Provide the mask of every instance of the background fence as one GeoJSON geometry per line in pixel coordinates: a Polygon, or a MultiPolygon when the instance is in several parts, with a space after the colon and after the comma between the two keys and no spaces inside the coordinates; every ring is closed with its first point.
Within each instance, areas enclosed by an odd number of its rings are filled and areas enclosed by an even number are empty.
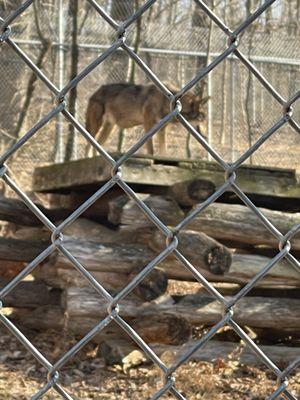
{"type": "MultiPolygon", "coordinates": [[[[192,0],[157,1],[142,17],[140,21],[129,28],[127,42],[162,80],[170,81],[181,87],[192,78],[198,69],[214,59],[227,47],[227,36],[214,25],[192,0]]],[[[30,8],[26,10],[13,33],[14,39],[42,68],[49,77],[60,87],[105,49],[109,48],[113,35],[113,29],[103,20],[99,20],[96,11],[87,3],[75,10],[73,4],[59,0],[37,3],[36,10],[30,8]]],[[[211,97],[208,107],[208,140],[228,162],[236,159],[268,128],[274,123],[279,108],[275,101],[264,89],[261,84],[234,56],[230,56],[207,77],[205,90],[211,97]]],[[[242,35],[240,48],[268,80],[284,96],[290,96],[300,84],[300,51],[299,2],[278,0],[242,35]]],[[[0,144],[2,150],[25,133],[28,127],[38,120],[41,114],[53,105],[54,98],[43,89],[39,82],[28,81],[32,73],[11,49],[4,49],[0,65],[0,74],[7,77],[0,82],[1,99],[0,104],[1,121],[0,126],[1,135],[0,144]],[[11,108],[17,111],[12,118],[11,108]],[[18,113],[23,110],[21,121],[18,113]]],[[[26,179],[30,179],[33,166],[66,159],[84,157],[84,142],[59,116],[57,121],[44,129],[41,140],[32,139],[30,146],[25,146],[18,159],[26,179]]],[[[121,49],[87,77],[72,94],[71,111],[84,123],[87,101],[92,92],[103,83],[126,81],[146,82],[146,77],[121,49]]],[[[254,164],[295,168],[299,167],[300,137],[285,126],[278,134],[272,137],[272,147],[263,147],[248,161],[254,164]],[[285,136],[285,149],[280,145],[285,136]]],[[[240,2],[233,0],[208,2],[218,15],[232,26],[236,26],[255,6],[259,5],[260,1],[240,2]]],[[[123,20],[140,5],[141,0],[104,0],[99,3],[115,20],[123,20]]],[[[185,140],[187,133],[177,128],[173,133],[170,154],[176,153],[179,157],[186,157],[185,140]]],[[[138,127],[126,133],[122,148],[123,152],[142,132],[138,127]]],[[[192,158],[207,158],[192,138],[190,149],[192,158]]],[[[110,151],[117,151],[119,138],[116,132],[107,146],[110,151]]],[[[18,1],[2,2],[3,15],[16,5],[18,1]]],[[[18,175],[21,171],[18,163],[11,163],[11,167],[18,175]]],[[[300,121],[300,110],[297,106],[294,112],[296,120],[300,121]]]]}

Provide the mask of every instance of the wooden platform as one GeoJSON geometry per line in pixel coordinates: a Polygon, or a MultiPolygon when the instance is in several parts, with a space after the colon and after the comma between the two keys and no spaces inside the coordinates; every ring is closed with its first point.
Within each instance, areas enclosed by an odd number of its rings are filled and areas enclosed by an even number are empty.
{"type": "MultiPolygon", "coordinates": [[[[224,172],[219,165],[214,162],[188,159],[173,159],[158,157],[134,156],[122,166],[123,179],[128,183],[133,185],[144,186],[168,187],[176,182],[189,180],[194,178],[209,179],[218,187],[224,183],[224,172]]],[[[110,165],[100,156],[89,158],[36,168],[34,175],[32,190],[38,192],[48,192],[67,193],[73,190],[95,190],[101,184],[110,179],[110,165]]],[[[300,199],[300,185],[295,170],[274,168],[257,167],[245,165],[239,168],[237,175],[237,183],[245,193],[258,195],[294,199],[300,199]]],[[[118,158],[115,153],[114,157],[118,158]]]]}

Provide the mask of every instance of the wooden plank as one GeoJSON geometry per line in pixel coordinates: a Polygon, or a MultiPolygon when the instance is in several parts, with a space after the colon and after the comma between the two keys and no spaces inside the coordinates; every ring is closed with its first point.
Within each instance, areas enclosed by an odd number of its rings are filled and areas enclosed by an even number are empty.
{"type": "MultiPolygon", "coordinates": [[[[164,186],[168,187],[178,182],[196,179],[204,179],[213,182],[217,187],[224,183],[224,172],[217,163],[205,161],[158,158],[134,156],[122,166],[123,179],[131,184],[164,186]]],[[[82,187],[97,185],[110,179],[110,166],[102,157],[98,156],[93,158],[84,159],[37,168],[34,173],[32,190],[40,192],[61,191],[82,187]]],[[[237,183],[244,192],[261,195],[276,196],[288,198],[300,198],[300,187],[294,170],[290,170],[275,168],[266,168],[249,166],[245,165],[239,168],[237,175],[237,183]]]]}

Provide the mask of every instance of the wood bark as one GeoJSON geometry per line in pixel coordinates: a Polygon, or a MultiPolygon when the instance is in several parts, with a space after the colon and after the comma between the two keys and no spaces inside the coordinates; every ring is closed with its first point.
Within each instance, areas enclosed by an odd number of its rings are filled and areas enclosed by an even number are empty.
{"type": "MultiPolygon", "coordinates": [[[[0,196],[0,220],[14,223],[19,225],[32,226],[40,226],[43,224],[26,205],[21,200],[0,196]]],[[[69,196],[69,200],[65,201],[63,207],[59,205],[54,208],[46,207],[37,202],[35,204],[50,220],[55,221],[62,220],[68,216],[88,198],[93,194],[89,192],[82,194],[73,191],[69,196]]],[[[109,210],[108,202],[113,198],[120,195],[120,191],[116,190],[113,194],[106,194],[92,205],[83,214],[84,217],[98,221],[105,221],[109,210]]]]}
{"type": "Polygon", "coordinates": [[[10,317],[12,320],[16,321],[17,325],[21,327],[21,329],[25,327],[29,329],[40,331],[46,331],[50,329],[53,329],[61,332],[65,325],[65,316],[62,308],[58,305],[45,305],[47,306],[42,306],[29,311],[25,310],[19,311],[18,309],[14,310],[14,311],[10,317]]]}
{"type": "MultiPolygon", "coordinates": [[[[244,254],[233,254],[233,260],[229,271],[223,275],[216,275],[204,270],[198,269],[201,274],[207,279],[212,282],[219,282],[236,283],[241,285],[245,284],[264,268],[271,259],[263,256],[244,254]]],[[[262,278],[256,283],[256,287],[267,287],[274,288],[282,286],[293,287],[299,287],[300,283],[299,278],[299,274],[286,260],[281,260],[262,278]]],[[[162,266],[170,278],[181,280],[190,280],[191,273],[186,270],[182,271],[174,264],[172,271],[171,270],[171,264],[167,258],[162,266]]]]}
{"type": "MultiPolygon", "coordinates": [[[[89,285],[88,280],[83,277],[75,268],[64,269],[48,266],[43,265],[36,268],[33,272],[35,279],[45,282],[48,286],[56,288],[63,289],[68,286],[84,287],[89,285]]],[[[128,281],[128,274],[126,274],[115,272],[98,272],[95,276],[95,272],[91,272],[91,274],[97,281],[103,285],[106,290],[111,291],[126,285],[128,281]]]]}
{"type": "MultiPolygon", "coordinates": [[[[65,248],[72,253],[72,254],[87,270],[91,271],[127,273],[131,273],[135,269],[147,265],[147,263],[153,259],[155,255],[151,250],[141,245],[125,244],[127,245],[113,243],[109,244],[107,243],[103,244],[85,240],[77,240],[67,237],[64,241],[65,248]]],[[[58,268],[63,268],[67,269],[71,267],[73,268],[73,264],[63,255],[59,252],[54,252],[49,258],[45,265],[51,266],[55,265],[58,268]]]]}
{"type": "MultiPolygon", "coordinates": [[[[133,329],[148,343],[157,343],[179,345],[187,342],[191,337],[191,324],[182,316],[177,316],[173,314],[162,313],[159,315],[145,316],[141,315],[136,318],[129,321],[133,329]]],[[[45,306],[39,307],[29,312],[24,315],[15,313],[13,319],[18,320],[21,326],[36,330],[53,329],[61,330],[64,326],[71,334],[82,336],[100,322],[94,318],[86,317],[80,319],[77,318],[73,319],[67,312],[64,316],[62,309],[58,306],[45,306]]],[[[126,332],[122,329],[116,323],[112,322],[92,340],[97,343],[101,343],[107,340],[125,338],[132,341],[126,332]]]]}
{"type": "MultiPolygon", "coordinates": [[[[100,221],[106,219],[109,209],[108,203],[113,199],[125,193],[123,191],[120,187],[114,187],[103,195],[90,206],[83,214],[83,216],[89,218],[100,221]]],[[[70,211],[74,210],[86,201],[90,197],[93,195],[98,187],[93,190],[74,190],[69,193],[67,200],[65,203],[65,208],[69,209],[70,211]]]]}
{"type": "MultiPolygon", "coordinates": [[[[220,282],[237,283],[243,285],[248,283],[250,279],[251,279],[264,268],[271,259],[263,256],[248,254],[232,254],[232,262],[229,271],[223,275],[215,275],[206,270],[199,268],[194,263],[194,267],[207,279],[211,282],[220,282]]],[[[256,283],[255,287],[274,287],[274,288],[282,286],[287,287],[300,287],[300,273],[287,261],[281,260],[260,280],[256,283]]],[[[189,281],[194,279],[190,271],[183,267],[182,264],[172,259],[168,256],[161,266],[166,272],[170,279],[184,280],[189,281]]]]}
{"type": "MultiPolygon", "coordinates": [[[[136,227],[155,227],[154,223],[142,212],[134,200],[130,200],[126,194],[113,200],[109,204],[109,209],[108,220],[115,225],[133,225],[136,227]]],[[[185,217],[183,212],[174,200],[166,197],[141,194],[138,194],[139,197],[153,212],[165,225],[175,225],[185,217]]]]}
{"type": "MultiPolygon", "coordinates": [[[[34,277],[39,280],[43,281],[49,286],[62,289],[68,286],[84,287],[89,285],[88,280],[74,268],[70,268],[66,269],[53,266],[48,266],[44,265],[36,268],[33,272],[34,277]]],[[[161,269],[155,268],[143,279],[144,280],[133,289],[132,293],[142,300],[145,301],[150,301],[164,294],[167,290],[168,280],[166,273],[161,269]]],[[[136,268],[129,273],[111,272],[101,271],[96,273],[92,271],[91,274],[104,288],[113,294],[122,289],[137,275],[141,268],[136,268]]]]}
{"type": "MultiPolygon", "coordinates": [[[[133,244],[104,243],[102,244],[84,240],[75,240],[67,237],[64,242],[64,246],[90,271],[115,272],[130,273],[137,268],[145,267],[160,252],[166,247],[162,245],[163,237],[154,237],[153,252],[148,246],[133,244]]],[[[189,233],[181,233],[180,238],[182,239],[181,246],[187,256],[194,264],[196,268],[205,269],[215,272],[214,274],[223,273],[229,269],[231,260],[231,256],[228,250],[213,240],[205,236],[197,233],[193,235],[189,233]],[[192,245],[192,251],[187,247],[192,245]]],[[[49,258],[47,265],[54,265],[58,268],[67,268],[72,266],[71,262],[63,255],[59,252],[55,252],[49,258]]],[[[180,262],[171,257],[159,264],[163,269],[165,265],[170,265],[170,262],[177,265],[181,265],[180,262]]]]}
{"type": "MultiPolygon", "coordinates": [[[[130,300],[123,300],[120,304],[120,314],[124,318],[133,319],[143,317],[150,317],[164,313],[185,317],[193,326],[206,325],[212,325],[218,322],[222,318],[223,312],[223,308],[221,304],[211,297],[205,297],[201,295],[187,295],[172,301],[162,301],[158,303],[137,303],[130,300]]],[[[234,307],[234,321],[241,325],[253,327],[260,327],[280,329],[295,329],[299,327],[300,303],[299,299],[246,297],[240,300],[234,307]]],[[[65,292],[64,305],[70,319],[91,317],[97,319],[107,316],[107,307],[104,301],[96,295],[88,288],[76,288],[67,288],[65,292]]]]}
{"type": "Polygon", "coordinates": [[[48,245],[39,241],[30,241],[20,240],[8,238],[4,238],[0,237],[0,260],[4,261],[5,260],[11,261],[26,262],[30,262],[46,248],[48,245]]]}
{"type": "MultiPolygon", "coordinates": [[[[143,228],[139,228],[135,229],[134,226],[123,226],[118,229],[112,229],[99,223],[86,218],[78,218],[70,225],[64,228],[62,232],[65,238],[69,237],[74,239],[85,240],[101,244],[106,243],[119,243],[126,244],[130,243],[147,244],[152,234],[150,230],[147,231],[143,228]]],[[[9,223],[5,228],[4,236],[9,238],[32,241],[37,241],[50,242],[51,232],[46,227],[38,226],[23,226],[12,223],[9,223]]]]}
{"type": "MultiPolygon", "coordinates": [[[[62,309],[58,306],[45,306],[35,309],[28,313],[16,313],[12,316],[19,326],[37,330],[56,329],[60,331],[65,327],[70,333],[75,334],[76,326],[82,329],[76,333],[82,335],[95,325],[95,318],[83,318],[81,326],[78,319],[72,322],[72,317],[66,320],[62,309]],[[77,326],[73,323],[78,321],[77,326]]],[[[210,340],[207,344],[193,354],[190,361],[201,361],[214,362],[220,359],[228,360],[233,359],[241,364],[252,365],[263,365],[262,361],[247,347],[239,343],[225,342],[210,340]]],[[[137,349],[137,345],[133,342],[129,340],[127,335],[123,332],[123,339],[121,342],[119,334],[113,336],[117,329],[111,324],[107,327],[107,331],[102,336],[98,335],[92,340],[98,343],[110,342],[109,348],[113,349],[113,341],[119,345],[119,356],[115,359],[115,363],[124,361],[121,360],[128,355],[130,351],[137,349]]],[[[300,350],[296,347],[289,347],[280,345],[276,346],[263,346],[259,345],[260,349],[277,365],[286,365],[290,363],[300,356],[300,350]]],[[[180,346],[163,344],[151,344],[151,347],[156,354],[164,359],[173,357],[172,362],[179,358],[198,342],[191,340],[180,346]]]]}
{"type": "MultiPolygon", "coordinates": [[[[87,270],[92,271],[94,277],[100,281],[102,278],[101,273],[108,272],[128,274],[137,268],[141,268],[154,258],[158,251],[154,252],[146,246],[142,245],[124,244],[101,244],[88,241],[83,241],[66,238],[65,243],[66,248],[84,265],[87,270]]],[[[222,275],[213,274],[209,271],[204,269],[202,259],[194,255],[192,250],[187,247],[184,250],[184,254],[187,258],[199,272],[211,282],[229,282],[245,284],[266,266],[271,259],[267,257],[247,254],[234,254],[232,263],[229,271],[222,275]]],[[[258,282],[256,286],[265,286],[276,287],[277,285],[299,287],[300,285],[300,274],[286,260],[280,260],[269,272],[265,277],[258,282]]],[[[195,279],[191,272],[183,266],[181,262],[170,255],[157,266],[165,271],[168,277],[172,279],[192,281],[195,279]]],[[[51,268],[54,266],[58,269],[56,270],[74,268],[68,259],[58,252],[54,252],[47,260],[42,268],[51,268]]]]}
{"type": "MultiPolygon", "coordinates": [[[[214,274],[223,274],[229,271],[232,259],[230,251],[224,246],[219,243],[215,240],[202,233],[190,231],[183,231],[178,234],[178,249],[197,269],[199,268],[207,270],[214,274]]],[[[164,235],[159,231],[153,232],[153,234],[149,244],[153,250],[161,252],[166,246],[166,240],[164,235]]],[[[179,263],[173,254],[168,257],[168,263],[173,262],[178,264],[179,263]]]]}
{"type": "MultiPolygon", "coordinates": [[[[267,229],[253,212],[247,206],[217,203],[210,205],[208,208],[199,214],[189,223],[188,228],[192,230],[203,232],[216,239],[231,240],[244,243],[256,245],[267,245],[278,248],[278,241],[267,229]]],[[[299,223],[300,219],[300,213],[288,213],[279,211],[275,211],[261,208],[260,211],[282,234],[286,234],[293,226],[299,223]]],[[[292,249],[300,250],[300,235],[298,234],[292,240],[292,249]]]]}
{"type": "MultiPolygon", "coordinates": [[[[225,362],[236,361],[241,365],[250,365],[259,366],[264,365],[263,361],[257,357],[253,351],[242,343],[237,343],[211,340],[198,350],[192,354],[190,361],[218,362],[223,359],[225,362]]],[[[123,365],[125,369],[145,362],[145,354],[141,352],[136,345],[124,340],[110,340],[100,346],[101,353],[108,365],[117,364],[123,365]],[[140,354],[133,353],[134,350],[138,350],[140,354]]],[[[300,356],[300,349],[295,347],[291,347],[279,345],[277,346],[260,345],[259,347],[264,353],[268,357],[277,365],[286,366],[292,362],[300,356]]],[[[198,342],[192,340],[181,346],[177,346],[156,344],[152,344],[151,347],[156,354],[168,365],[171,365],[192,349],[198,342]]]]}
{"type": "MultiPolygon", "coordinates": [[[[166,188],[178,182],[198,178],[210,180],[218,187],[224,183],[224,169],[216,163],[198,160],[190,160],[166,159],[141,155],[132,157],[122,165],[122,178],[134,188],[136,192],[142,192],[144,187],[147,191],[151,189],[166,188]]],[[[96,189],[111,178],[111,167],[103,157],[99,156],[69,162],[42,167],[37,167],[34,172],[32,190],[39,192],[63,192],[85,188],[91,190],[96,189]]],[[[294,170],[288,170],[284,169],[240,166],[236,182],[244,193],[262,196],[266,199],[271,197],[275,202],[279,197],[281,206],[287,199],[294,200],[299,198],[300,187],[294,170]]]]}
{"type": "Polygon", "coordinates": [[[14,223],[8,223],[5,228],[3,235],[6,238],[21,240],[31,242],[39,242],[50,243],[51,236],[51,232],[45,227],[39,226],[26,226],[18,225],[14,223]]]}
{"type": "Polygon", "coordinates": [[[26,264],[26,263],[20,261],[16,261],[0,260],[0,278],[6,280],[10,280],[15,277],[18,273],[22,271],[26,264]]]}
{"type": "MultiPolygon", "coordinates": [[[[148,264],[157,254],[144,245],[124,244],[101,244],[90,241],[74,239],[66,237],[64,243],[67,249],[84,265],[87,270],[92,271],[95,278],[101,281],[103,272],[127,274],[148,264]]],[[[47,243],[6,238],[0,238],[0,276],[5,279],[15,275],[23,268],[25,263],[31,261],[47,247],[47,243]]],[[[201,267],[200,260],[195,257],[192,261],[195,268],[205,277],[212,282],[230,282],[242,284],[246,283],[266,265],[271,259],[267,257],[247,254],[234,254],[230,270],[223,275],[213,274],[201,267]]],[[[258,282],[257,286],[285,286],[300,287],[299,273],[286,260],[280,260],[263,279],[258,282]]],[[[192,274],[177,260],[169,256],[157,266],[166,272],[168,278],[191,281],[195,280],[192,274]]],[[[42,268],[67,269],[75,270],[68,259],[59,252],[54,252],[43,264],[42,268]]],[[[193,257],[192,251],[183,253],[188,259],[193,257]]]]}
{"type": "MultiPolygon", "coordinates": [[[[26,205],[20,200],[12,198],[6,198],[0,195],[0,220],[11,222],[15,223],[19,225],[34,226],[39,226],[43,224],[26,205]]],[[[44,207],[39,203],[35,203],[38,208],[50,219],[55,221],[66,217],[70,214],[70,210],[64,209],[48,209],[44,207]]]]}
{"type": "MultiPolygon", "coordinates": [[[[182,344],[187,342],[191,337],[192,330],[191,325],[184,316],[177,316],[173,314],[162,313],[157,315],[146,316],[140,315],[133,319],[125,319],[130,325],[141,337],[146,343],[177,344],[182,344]]],[[[101,343],[105,341],[113,339],[115,340],[126,339],[131,342],[133,341],[124,330],[114,323],[112,323],[96,336],[93,342],[101,343]]],[[[90,318],[87,320],[83,319],[81,323],[78,318],[72,318],[70,317],[66,323],[67,328],[76,335],[81,335],[85,334],[96,324],[94,319],[90,318]]]]}
{"type": "Polygon", "coordinates": [[[200,202],[205,200],[214,193],[216,188],[214,183],[210,181],[201,179],[194,179],[192,180],[184,181],[176,183],[169,188],[169,196],[178,202],[182,206],[187,207],[192,206],[200,202]]]}
{"type": "MultiPolygon", "coordinates": [[[[23,308],[35,308],[46,305],[59,305],[61,300],[61,290],[52,289],[48,288],[45,283],[41,282],[33,281],[21,281],[9,294],[3,298],[3,303],[4,307],[23,308]]],[[[0,278],[0,288],[3,288],[8,282],[0,278]]]]}

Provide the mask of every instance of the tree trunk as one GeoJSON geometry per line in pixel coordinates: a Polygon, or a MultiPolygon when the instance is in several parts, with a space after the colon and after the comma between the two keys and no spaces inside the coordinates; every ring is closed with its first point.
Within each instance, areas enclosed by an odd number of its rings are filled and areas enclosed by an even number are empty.
{"type": "MultiPolygon", "coordinates": [[[[49,289],[44,282],[30,281],[23,281],[18,284],[16,288],[3,298],[3,303],[4,307],[23,308],[35,308],[46,305],[59,305],[61,298],[61,291],[56,289],[49,289]]],[[[0,278],[0,287],[3,288],[8,282],[0,278]]]]}
{"type": "MultiPolygon", "coordinates": [[[[163,313],[158,315],[146,316],[141,315],[129,322],[133,329],[148,343],[157,343],[179,345],[187,342],[191,337],[191,325],[184,317],[166,313],[163,313]]],[[[83,336],[85,334],[96,325],[99,321],[94,318],[90,318],[86,316],[81,319],[73,318],[68,315],[64,319],[62,311],[58,306],[43,306],[27,313],[24,317],[20,314],[16,313],[14,319],[18,320],[21,326],[36,330],[55,329],[61,330],[64,326],[71,334],[83,336]]],[[[101,343],[110,339],[125,339],[132,341],[125,331],[119,327],[116,323],[112,322],[92,340],[95,342],[101,343]]]]}
{"type": "MultiPolygon", "coordinates": [[[[201,231],[210,236],[216,239],[232,240],[238,242],[256,245],[267,245],[278,248],[278,241],[264,226],[259,220],[257,216],[247,206],[216,203],[210,205],[208,208],[196,216],[188,225],[189,230],[201,231]]],[[[289,213],[265,209],[261,208],[260,210],[263,214],[282,234],[286,234],[293,226],[299,223],[300,219],[300,213],[289,213]]],[[[300,238],[297,234],[291,241],[293,250],[300,250],[300,238]]]]}
{"type": "MultiPolygon", "coordinates": [[[[223,275],[219,275],[213,274],[206,270],[199,268],[198,269],[195,263],[194,266],[205,278],[211,282],[220,282],[235,283],[243,285],[247,284],[252,278],[264,268],[271,259],[263,256],[248,254],[233,254],[233,258],[229,271],[223,275]]],[[[300,287],[300,274],[286,260],[280,260],[270,271],[267,275],[256,283],[256,287],[267,287],[274,288],[282,286],[287,287],[300,287]]],[[[174,260],[173,261],[169,255],[164,261],[160,267],[167,273],[169,279],[188,281],[191,281],[195,279],[192,275],[181,263],[174,260]]]]}
{"type": "Polygon", "coordinates": [[[179,205],[186,207],[192,206],[196,204],[205,200],[215,192],[216,188],[213,182],[201,179],[193,179],[195,180],[185,181],[179,182],[173,185],[169,189],[169,196],[175,200],[179,205]]]}
{"type": "MultiPolygon", "coordinates": [[[[89,285],[88,280],[81,275],[78,271],[73,268],[64,269],[53,266],[48,266],[44,265],[34,270],[33,274],[35,278],[46,283],[49,286],[62,289],[68,286],[85,287],[89,285]]],[[[138,285],[131,292],[144,301],[150,301],[164,294],[167,290],[168,280],[166,273],[162,270],[155,267],[148,276],[138,285]]],[[[140,270],[139,268],[132,270],[131,274],[117,272],[113,268],[109,270],[114,272],[99,271],[95,272],[90,270],[91,274],[105,289],[113,294],[122,289],[137,275],[140,270]]]]}
{"type": "MultiPolygon", "coordinates": [[[[35,215],[25,204],[23,201],[16,199],[12,198],[8,198],[0,196],[0,220],[5,221],[12,222],[19,225],[32,226],[38,226],[43,224],[35,215]]],[[[56,221],[62,219],[66,217],[70,214],[71,210],[69,209],[48,209],[44,207],[38,203],[34,203],[50,220],[56,221]]]]}
{"type": "Polygon", "coordinates": [[[26,264],[26,263],[18,261],[0,260],[0,278],[4,279],[9,281],[10,280],[20,273],[24,268],[26,264]]]}
{"type": "Polygon", "coordinates": [[[65,326],[65,318],[63,310],[60,306],[50,305],[45,305],[47,306],[42,306],[29,311],[27,310],[20,310],[16,309],[10,317],[21,329],[25,327],[29,329],[33,329],[39,331],[45,331],[54,329],[61,333],[65,326]]]}
{"type": "MultiPolygon", "coordinates": [[[[64,242],[65,247],[77,260],[81,262],[86,269],[90,271],[97,271],[106,272],[131,273],[134,269],[145,265],[154,258],[154,253],[149,249],[144,246],[138,246],[130,244],[126,245],[120,244],[105,244],[97,243],[85,240],[74,240],[70,238],[66,238],[64,242]]],[[[67,269],[73,265],[66,257],[59,252],[51,254],[48,261],[45,265],[54,266],[67,269]]]]}
{"type": "MultiPolygon", "coordinates": [[[[127,195],[123,195],[113,200],[109,204],[109,209],[108,220],[115,225],[133,225],[136,227],[155,227],[152,221],[142,212],[134,201],[129,199],[127,195]]],[[[161,221],[167,225],[176,225],[184,216],[184,214],[174,200],[159,196],[139,194],[139,198],[150,208],[161,221]]]]}
{"type": "MultiPolygon", "coordinates": [[[[182,231],[177,236],[179,241],[178,250],[198,269],[204,269],[214,274],[223,274],[229,271],[232,259],[231,254],[227,248],[208,236],[202,233],[190,231],[182,231]]],[[[165,244],[166,239],[160,231],[154,232],[149,244],[153,250],[161,252],[166,247],[165,244]]],[[[171,255],[168,258],[168,264],[181,264],[177,260],[175,256],[171,255]]]]}
{"type": "MultiPolygon", "coordinates": [[[[78,6],[78,0],[70,0],[69,9],[69,13],[72,19],[72,35],[71,58],[71,64],[70,81],[75,78],[78,74],[78,62],[79,58],[78,37],[78,15],[79,11],[78,6]]],[[[69,130],[67,142],[66,146],[65,161],[68,161],[75,157],[75,148],[76,144],[75,142],[76,136],[75,127],[71,124],[69,124],[69,130]]],[[[71,89],[69,97],[68,108],[71,114],[76,118],[77,92],[77,85],[71,89]]]]}
{"type": "Polygon", "coordinates": [[[0,238],[0,260],[2,261],[6,260],[10,261],[27,262],[31,261],[44,250],[47,248],[47,244],[40,242],[26,241],[14,239],[6,238],[0,238]]]}
{"type": "MultiPolygon", "coordinates": [[[[223,315],[223,306],[213,298],[200,295],[188,295],[176,298],[173,303],[169,301],[157,303],[137,303],[131,300],[122,300],[119,305],[120,309],[120,314],[124,319],[148,318],[165,313],[185,318],[194,326],[205,325],[210,326],[219,322],[223,315]]],[[[300,301],[297,299],[246,297],[239,300],[234,307],[234,321],[239,324],[251,327],[261,327],[279,329],[299,329],[300,301]]],[[[90,318],[96,321],[107,316],[107,304],[95,292],[88,288],[78,288],[70,287],[65,290],[64,306],[69,316],[70,320],[90,318]]]]}

